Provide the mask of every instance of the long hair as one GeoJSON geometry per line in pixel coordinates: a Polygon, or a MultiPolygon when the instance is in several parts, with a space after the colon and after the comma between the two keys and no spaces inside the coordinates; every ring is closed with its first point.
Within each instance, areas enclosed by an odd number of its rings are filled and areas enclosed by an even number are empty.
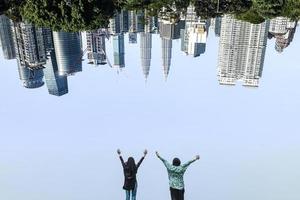
{"type": "Polygon", "coordinates": [[[135,161],[133,157],[129,157],[126,163],[126,171],[131,175],[129,176],[134,176],[136,173],[137,169],[135,161]]]}

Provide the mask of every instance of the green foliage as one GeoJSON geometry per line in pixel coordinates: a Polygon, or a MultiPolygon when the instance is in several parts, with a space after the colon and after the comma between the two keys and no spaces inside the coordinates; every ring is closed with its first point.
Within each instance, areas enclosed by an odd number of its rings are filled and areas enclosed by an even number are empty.
{"type": "Polygon", "coordinates": [[[198,15],[204,18],[209,18],[219,16],[225,14],[229,14],[242,13],[247,11],[251,8],[252,4],[252,0],[198,0],[194,2],[195,8],[196,6],[196,11],[198,15]]]}
{"type": "Polygon", "coordinates": [[[21,11],[23,18],[30,22],[42,27],[50,27],[54,30],[62,30],[72,32],[96,29],[100,27],[104,27],[108,25],[110,19],[113,15],[116,9],[114,4],[112,1],[90,0],[74,0],[70,1],[66,0],[27,0],[23,7],[21,11]]]}
{"type": "Polygon", "coordinates": [[[3,11],[5,15],[6,15],[11,19],[15,21],[21,21],[22,19],[21,15],[20,14],[20,10],[25,2],[26,1],[20,0],[9,0],[8,2],[7,0],[6,6],[5,6],[3,11]]]}
{"type": "Polygon", "coordinates": [[[147,16],[158,16],[165,19],[172,20],[178,20],[182,14],[186,13],[187,7],[191,4],[195,6],[195,10],[198,15],[204,18],[209,18],[219,16],[226,14],[233,14],[239,19],[254,23],[260,23],[267,19],[270,19],[278,16],[282,16],[290,18],[294,20],[299,20],[300,16],[300,0],[0,0],[0,14],[4,12],[7,16],[16,21],[25,20],[42,27],[49,27],[55,30],[61,30],[73,32],[96,29],[100,27],[104,27],[108,26],[109,20],[114,14],[123,9],[138,11],[139,10],[147,10],[147,16]]]}
{"type": "Polygon", "coordinates": [[[284,5],[285,7],[286,0],[254,0],[253,3],[253,9],[256,10],[259,15],[267,19],[272,18],[278,16],[280,16],[283,11],[284,5]]]}
{"type": "Polygon", "coordinates": [[[284,16],[290,18],[293,20],[300,20],[300,0],[287,0],[286,4],[283,9],[282,14],[281,12],[282,16],[284,16]]]}
{"type": "Polygon", "coordinates": [[[259,24],[264,22],[265,20],[265,18],[261,17],[257,12],[256,10],[252,9],[248,10],[247,12],[238,14],[235,15],[237,19],[249,22],[253,24],[259,24]]]}

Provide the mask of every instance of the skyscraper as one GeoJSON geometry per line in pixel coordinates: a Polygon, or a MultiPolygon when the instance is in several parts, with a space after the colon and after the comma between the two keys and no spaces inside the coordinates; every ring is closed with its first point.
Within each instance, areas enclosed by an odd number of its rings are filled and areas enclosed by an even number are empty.
{"type": "Polygon", "coordinates": [[[161,38],[162,44],[162,52],[163,72],[165,80],[167,80],[169,73],[171,64],[172,52],[172,40],[170,39],[161,38]]]}
{"type": "Polygon", "coordinates": [[[227,15],[226,14],[222,20],[220,41],[219,46],[218,69],[219,83],[226,85],[235,85],[236,80],[242,80],[244,86],[248,86],[257,87],[262,74],[267,41],[267,35],[269,27],[269,23],[267,22],[260,24],[252,24],[234,19],[232,16],[227,15]]]}
{"type": "Polygon", "coordinates": [[[114,63],[114,67],[121,69],[125,67],[125,52],[124,35],[122,34],[118,34],[113,36],[113,41],[114,63]]]}
{"type": "Polygon", "coordinates": [[[141,11],[137,11],[136,16],[136,31],[139,33],[144,32],[145,28],[145,15],[144,11],[140,10],[141,11]]]}
{"type": "Polygon", "coordinates": [[[187,12],[185,22],[185,29],[181,29],[181,50],[185,52],[188,55],[192,55],[195,57],[199,56],[205,52],[206,48],[206,43],[208,32],[208,27],[207,20],[204,20],[197,16],[193,6],[189,6],[187,10],[187,12]]]}
{"type": "Polygon", "coordinates": [[[92,31],[88,31],[86,32],[87,46],[87,56],[89,60],[89,64],[99,65],[103,65],[107,63],[106,59],[106,55],[105,40],[106,30],[104,29],[100,29],[92,31]]]}
{"type": "Polygon", "coordinates": [[[129,16],[129,12],[125,10],[122,10],[121,12],[117,14],[111,19],[110,20],[110,32],[115,35],[116,34],[125,33],[129,31],[130,25],[129,16]]]}
{"type": "Polygon", "coordinates": [[[177,23],[172,23],[168,21],[164,20],[160,20],[159,23],[160,37],[162,38],[174,40],[172,39],[179,39],[180,37],[180,29],[184,29],[184,21],[180,21],[177,23]]]}
{"type": "Polygon", "coordinates": [[[220,37],[221,31],[221,27],[222,17],[214,17],[216,18],[211,18],[210,21],[210,29],[214,31],[216,36],[219,37],[220,37]]]}
{"type": "Polygon", "coordinates": [[[82,70],[82,52],[83,54],[81,47],[81,35],[80,33],[58,32],[53,32],[53,36],[54,46],[56,57],[59,75],[63,76],[64,75],[71,75],[77,72],[83,71],[82,70]]]}
{"type": "Polygon", "coordinates": [[[287,47],[288,47],[293,40],[295,32],[296,32],[297,24],[297,22],[296,21],[292,21],[289,19],[285,17],[276,17],[278,18],[271,19],[270,22],[269,36],[270,38],[274,37],[276,41],[275,42],[275,47],[276,51],[280,53],[287,47]]]}
{"type": "Polygon", "coordinates": [[[137,33],[131,32],[129,32],[128,36],[129,34],[129,43],[132,44],[136,44],[137,42],[137,33]]]}
{"type": "Polygon", "coordinates": [[[13,35],[11,27],[11,22],[9,18],[4,15],[1,15],[0,18],[0,40],[2,47],[4,59],[12,59],[16,58],[15,45],[14,47],[13,35]]]}
{"type": "Polygon", "coordinates": [[[150,33],[140,33],[140,46],[141,58],[142,68],[145,79],[147,79],[149,75],[151,63],[151,58],[152,40],[152,34],[150,33]]]}
{"type": "Polygon", "coordinates": [[[68,83],[67,76],[65,75],[60,76],[58,73],[58,68],[56,60],[55,50],[53,49],[48,52],[47,61],[47,63],[44,69],[44,71],[45,79],[49,94],[57,96],[61,96],[68,93],[68,83]]]}
{"type": "Polygon", "coordinates": [[[41,87],[44,85],[43,78],[44,74],[43,73],[43,69],[33,68],[35,69],[29,68],[27,63],[23,64],[21,64],[20,60],[17,60],[19,75],[19,77],[22,82],[22,86],[26,88],[32,89],[41,87]]]}
{"type": "Polygon", "coordinates": [[[33,25],[28,23],[22,22],[18,23],[14,23],[12,26],[13,31],[14,35],[14,41],[16,52],[17,59],[19,60],[21,65],[25,66],[25,65],[30,68],[42,68],[43,66],[46,62],[46,51],[44,41],[44,37],[43,28],[37,28],[33,25]]]}
{"type": "Polygon", "coordinates": [[[120,19],[121,31],[122,32],[124,33],[129,31],[129,11],[125,10],[122,10],[120,14],[119,15],[120,19]]]}

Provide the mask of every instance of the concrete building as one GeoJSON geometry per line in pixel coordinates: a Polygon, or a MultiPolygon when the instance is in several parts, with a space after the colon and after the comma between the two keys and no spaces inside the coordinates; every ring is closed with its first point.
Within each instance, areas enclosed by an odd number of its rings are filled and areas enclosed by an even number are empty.
{"type": "Polygon", "coordinates": [[[204,53],[206,49],[206,42],[208,34],[208,25],[207,20],[203,20],[199,17],[197,16],[195,10],[194,12],[194,7],[190,6],[189,6],[187,10],[187,12],[185,22],[185,29],[181,29],[181,50],[187,54],[187,55],[191,55],[195,57],[197,57],[204,53]]]}
{"type": "Polygon", "coordinates": [[[46,62],[46,50],[44,40],[44,32],[43,28],[37,28],[33,25],[28,23],[20,22],[22,23],[13,23],[12,28],[14,36],[14,42],[15,46],[16,56],[22,66],[26,66],[30,68],[42,68],[43,66],[46,62]]]}
{"type": "Polygon", "coordinates": [[[0,40],[2,48],[4,59],[12,59],[16,58],[15,45],[14,47],[13,33],[11,28],[12,24],[11,20],[7,17],[5,15],[1,15],[0,18],[0,40]]]}
{"type": "Polygon", "coordinates": [[[130,25],[129,17],[130,15],[129,11],[122,10],[121,12],[117,14],[111,19],[110,20],[110,26],[109,24],[111,34],[116,35],[116,34],[125,33],[129,31],[130,25]]]}
{"type": "Polygon", "coordinates": [[[182,20],[177,23],[172,23],[168,21],[164,20],[159,20],[159,27],[160,37],[163,38],[172,40],[181,38],[180,37],[180,30],[183,29],[184,29],[185,24],[184,20],[183,22],[182,20]]]}
{"type": "Polygon", "coordinates": [[[267,37],[269,28],[269,23],[267,22],[260,24],[251,24],[247,22],[237,20],[229,15],[225,15],[222,20],[220,41],[219,46],[218,67],[218,71],[219,83],[223,85],[235,85],[237,80],[241,80],[244,86],[258,87],[259,83],[260,77],[261,79],[264,62],[267,41],[267,37]]]}
{"type": "Polygon", "coordinates": [[[296,21],[292,21],[289,19],[285,17],[276,17],[278,18],[271,19],[270,22],[269,34],[269,38],[273,38],[274,37],[276,41],[275,42],[275,47],[276,51],[280,53],[283,52],[284,49],[289,46],[292,41],[293,41],[294,35],[296,31],[297,26],[297,22],[296,21]]]}
{"type": "Polygon", "coordinates": [[[106,47],[105,43],[106,31],[105,29],[100,29],[92,31],[88,31],[86,32],[87,46],[87,56],[89,61],[88,64],[99,65],[104,65],[107,63],[106,58],[106,47]]]}

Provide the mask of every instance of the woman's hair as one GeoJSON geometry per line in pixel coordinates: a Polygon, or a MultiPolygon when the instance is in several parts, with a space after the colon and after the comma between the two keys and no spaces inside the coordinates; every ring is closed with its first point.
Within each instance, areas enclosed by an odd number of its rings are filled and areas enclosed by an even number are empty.
{"type": "Polygon", "coordinates": [[[132,174],[136,173],[137,168],[135,162],[134,158],[133,157],[129,157],[126,163],[126,168],[129,169],[132,174]]]}
{"type": "Polygon", "coordinates": [[[176,166],[180,166],[181,164],[181,162],[179,158],[174,158],[173,161],[173,165],[176,166]]]}

